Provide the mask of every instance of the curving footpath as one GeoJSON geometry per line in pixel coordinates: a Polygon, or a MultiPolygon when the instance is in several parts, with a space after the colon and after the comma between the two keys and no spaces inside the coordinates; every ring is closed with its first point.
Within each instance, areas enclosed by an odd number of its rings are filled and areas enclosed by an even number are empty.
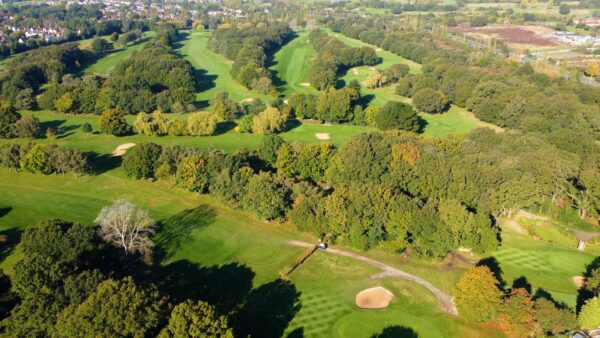
{"type": "MultiPolygon", "coordinates": [[[[325,252],[348,257],[376,267],[384,271],[369,277],[370,279],[399,278],[414,282],[424,287],[434,294],[440,303],[444,311],[450,314],[458,315],[458,311],[454,303],[453,298],[440,290],[427,281],[421,278],[375,260],[363,256],[339,249],[327,248],[325,252]]],[[[301,241],[292,240],[288,242],[291,245],[301,247],[312,247],[315,245],[313,244],[301,241]]]]}

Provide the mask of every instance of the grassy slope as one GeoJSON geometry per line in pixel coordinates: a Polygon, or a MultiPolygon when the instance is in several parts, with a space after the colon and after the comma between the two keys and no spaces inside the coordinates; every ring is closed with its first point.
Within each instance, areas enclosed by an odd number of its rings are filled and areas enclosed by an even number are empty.
{"type": "MultiPolygon", "coordinates": [[[[277,272],[292,262],[303,249],[287,246],[286,241],[292,238],[312,239],[295,231],[288,225],[260,222],[245,212],[226,208],[209,197],[188,193],[172,187],[170,182],[133,181],[125,178],[121,167],[97,176],[75,177],[71,175],[45,176],[22,173],[16,174],[0,168],[0,207],[9,209],[0,220],[0,229],[11,229],[9,238],[14,239],[19,230],[46,218],[57,217],[90,223],[102,207],[117,198],[124,197],[136,204],[149,209],[152,217],[161,221],[162,227],[156,239],[157,245],[168,253],[164,263],[181,263],[204,266],[218,266],[234,262],[249,267],[254,275],[253,284],[257,286],[277,278],[277,272]]],[[[371,281],[367,277],[374,272],[373,268],[343,257],[318,253],[290,277],[300,292],[301,309],[290,325],[288,331],[303,328],[306,337],[367,337],[391,325],[403,325],[413,328],[423,337],[476,337],[483,333],[498,336],[497,331],[464,323],[461,319],[442,314],[434,298],[423,289],[410,283],[401,281],[371,281]],[[383,284],[397,295],[389,310],[380,311],[360,311],[353,306],[354,294],[363,288],[383,284]]],[[[433,275],[451,281],[462,271],[434,269],[426,262],[412,266],[424,276],[433,275]]],[[[4,249],[1,267],[9,269],[20,256],[19,252],[6,257],[12,249],[4,249]]],[[[395,260],[394,256],[386,253],[374,253],[390,260],[395,260]]]]}
{"type": "Polygon", "coordinates": [[[270,69],[278,79],[283,82],[279,89],[286,97],[297,92],[317,95],[320,93],[311,86],[301,85],[301,83],[307,83],[311,64],[315,53],[308,39],[308,31],[301,31],[296,38],[284,46],[274,55],[273,62],[270,69]]]}
{"type": "Polygon", "coordinates": [[[183,32],[180,34],[185,34],[183,40],[179,42],[175,49],[195,67],[199,84],[199,92],[196,97],[200,101],[207,102],[214,97],[216,93],[223,91],[228,91],[231,99],[238,101],[248,98],[260,98],[268,101],[270,100],[267,96],[258,94],[247,89],[231,77],[230,70],[232,61],[226,59],[222,56],[211,51],[208,47],[208,42],[210,38],[210,32],[183,32]]]}

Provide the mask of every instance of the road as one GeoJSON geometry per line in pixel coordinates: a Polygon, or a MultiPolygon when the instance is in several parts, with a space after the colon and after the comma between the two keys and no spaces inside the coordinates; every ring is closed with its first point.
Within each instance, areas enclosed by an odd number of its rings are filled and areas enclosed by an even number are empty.
{"type": "MultiPolygon", "coordinates": [[[[454,303],[453,298],[434,286],[429,282],[419,277],[370,258],[339,249],[327,248],[324,252],[348,257],[376,267],[382,270],[383,272],[370,276],[370,279],[397,278],[408,280],[416,283],[428,289],[438,300],[444,311],[450,314],[458,315],[458,311],[454,303]]],[[[311,247],[315,244],[293,240],[288,242],[291,245],[302,247],[311,247]]]]}

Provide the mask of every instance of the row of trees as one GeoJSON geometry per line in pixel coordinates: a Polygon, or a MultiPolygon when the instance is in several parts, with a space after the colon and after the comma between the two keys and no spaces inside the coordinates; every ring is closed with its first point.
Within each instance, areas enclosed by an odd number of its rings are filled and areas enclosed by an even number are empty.
{"type": "Polygon", "coordinates": [[[318,54],[313,60],[309,76],[309,80],[312,86],[320,90],[323,90],[337,85],[338,77],[346,70],[351,67],[366,65],[373,65],[381,61],[373,49],[368,47],[362,47],[352,48],[335,38],[320,30],[313,30],[309,35],[309,40],[318,54]]]}
{"type": "Polygon", "coordinates": [[[14,171],[24,170],[33,173],[40,173],[45,175],[52,174],[64,174],[70,172],[77,174],[82,174],[90,171],[90,164],[87,156],[77,149],[63,148],[56,145],[43,145],[31,143],[21,144],[3,144],[0,148],[0,165],[14,171]]]}
{"type": "Polygon", "coordinates": [[[292,36],[293,32],[287,24],[274,24],[264,27],[250,27],[241,29],[235,28],[220,28],[214,31],[211,37],[210,44],[210,48],[216,52],[234,61],[231,70],[232,76],[239,82],[246,87],[257,91],[263,94],[270,94],[277,91],[273,85],[270,72],[266,67],[266,63],[268,56],[285,43],[292,36]]]}
{"type": "Polygon", "coordinates": [[[600,269],[593,270],[585,287],[593,296],[584,303],[577,316],[569,309],[557,303],[545,294],[541,289],[531,296],[531,287],[527,285],[519,285],[516,281],[512,288],[505,290],[501,282],[501,277],[496,275],[485,264],[473,268],[464,274],[456,285],[455,302],[461,316],[475,322],[497,322],[503,330],[511,336],[518,337],[547,336],[546,335],[556,336],[572,331],[578,326],[582,329],[589,330],[597,328],[600,324],[600,297],[598,297],[600,269]]]}

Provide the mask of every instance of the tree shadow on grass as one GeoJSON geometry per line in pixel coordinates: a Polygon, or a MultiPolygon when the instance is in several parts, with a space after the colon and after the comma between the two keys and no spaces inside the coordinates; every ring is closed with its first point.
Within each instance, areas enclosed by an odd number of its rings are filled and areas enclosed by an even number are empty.
{"type": "Polygon", "coordinates": [[[287,338],[303,338],[304,336],[304,328],[302,327],[298,327],[300,328],[295,329],[289,333],[286,337],[287,338]]]}
{"type": "Polygon", "coordinates": [[[0,218],[4,217],[6,215],[11,211],[12,211],[13,208],[11,207],[0,207],[0,218]]]}
{"type": "Polygon", "coordinates": [[[50,121],[46,121],[40,122],[40,128],[44,133],[50,128],[52,128],[56,130],[60,130],[63,133],[74,130],[80,127],[80,125],[79,124],[75,124],[63,125],[68,121],[66,120],[48,120],[50,121]]]}
{"type": "Polygon", "coordinates": [[[220,314],[229,314],[241,305],[252,289],[252,284],[255,274],[249,267],[236,262],[218,266],[203,267],[186,260],[180,260],[159,268],[155,273],[156,283],[161,291],[168,295],[172,303],[179,303],[189,299],[193,301],[202,300],[212,304],[220,314]]]}
{"type": "Polygon", "coordinates": [[[185,242],[191,241],[191,233],[193,230],[203,228],[214,222],[216,214],[213,208],[207,205],[201,205],[192,209],[187,209],[167,219],[158,222],[159,231],[153,240],[158,248],[156,255],[159,260],[163,259],[170,256],[185,242]]]}
{"type": "Polygon", "coordinates": [[[300,293],[296,288],[294,284],[289,281],[279,279],[262,285],[250,292],[240,310],[233,316],[232,320],[235,336],[244,337],[249,336],[253,337],[272,338],[277,338],[282,337],[285,330],[291,321],[301,308],[299,301],[300,293]]]}
{"type": "Polygon", "coordinates": [[[302,124],[299,120],[295,119],[288,119],[285,123],[284,127],[282,131],[283,132],[288,132],[296,128],[301,126],[302,124]]]}
{"type": "Polygon", "coordinates": [[[89,159],[91,169],[91,173],[98,175],[119,167],[122,162],[122,158],[119,156],[114,156],[111,154],[103,154],[101,155],[95,152],[87,152],[83,154],[89,159]]]}
{"type": "Polygon", "coordinates": [[[236,123],[233,121],[223,121],[218,123],[214,135],[219,135],[224,134],[230,131],[236,127],[236,123]]]}
{"type": "Polygon", "coordinates": [[[412,329],[408,327],[402,326],[389,326],[384,329],[381,333],[377,333],[371,336],[371,338],[418,338],[419,336],[417,332],[412,329]]]}
{"type": "MultiPolygon", "coordinates": [[[[5,242],[0,244],[0,262],[2,262],[15,251],[15,249],[20,240],[23,230],[18,228],[11,228],[4,230],[0,231],[0,236],[5,236],[5,242]]],[[[7,207],[2,209],[8,209],[7,207]]]]}
{"type": "Polygon", "coordinates": [[[500,288],[505,289],[507,282],[503,279],[502,274],[502,270],[498,261],[495,257],[491,256],[480,260],[476,265],[477,266],[486,266],[489,268],[496,278],[500,283],[500,288]]]}

